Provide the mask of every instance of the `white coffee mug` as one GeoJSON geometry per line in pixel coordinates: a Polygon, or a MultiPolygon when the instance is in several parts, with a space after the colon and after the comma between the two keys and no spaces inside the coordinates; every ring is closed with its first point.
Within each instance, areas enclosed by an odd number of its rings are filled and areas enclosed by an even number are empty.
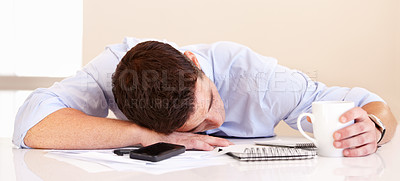
{"type": "Polygon", "coordinates": [[[317,102],[312,102],[312,113],[303,113],[298,117],[297,122],[298,129],[303,136],[310,140],[316,145],[317,149],[317,153],[319,156],[334,157],[343,157],[343,149],[338,149],[333,146],[334,139],[333,138],[333,133],[338,130],[342,128],[346,127],[354,123],[355,120],[344,123],[340,123],[339,119],[342,114],[354,107],[354,102],[344,101],[321,101],[317,102]],[[311,120],[313,127],[313,132],[315,139],[307,135],[303,130],[301,126],[301,121],[304,116],[308,116],[311,120]]]}

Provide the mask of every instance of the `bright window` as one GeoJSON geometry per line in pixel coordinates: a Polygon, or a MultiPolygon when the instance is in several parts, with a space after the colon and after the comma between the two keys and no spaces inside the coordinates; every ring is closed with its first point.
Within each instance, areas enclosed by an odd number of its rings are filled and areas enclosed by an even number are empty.
{"type": "MultiPolygon", "coordinates": [[[[0,52],[0,78],[15,77],[36,77],[35,81],[39,82],[43,80],[47,77],[65,77],[73,75],[80,67],[82,63],[82,38],[83,4],[82,0],[0,0],[0,52]]],[[[19,90],[24,84],[23,79],[20,79],[23,81],[14,83],[20,86],[9,85],[6,90],[0,90],[0,131],[0,137],[11,137],[12,135],[15,116],[17,110],[32,90],[27,89],[23,91],[19,90]],[[13,90],[13,87],[20,87],[13,90]]]]}
{"type": "Polygon", "coordinates": [[[0,117],[0,137],[12,137],[14,125],[14,122],[15,116],[19,108],[28,96],[32,91],[0,91],[0,108],[1,112],[0,117]]]}
{"type": "Polygon", "coordinates": [[[0,69],[0,75],[32,76],[51,77],[64,77],[72,75],[81,66],[82,48],[82,0],[18,0],[0,0],[0,22],[1,26],[0,31],[0,48],[2,53],[0,55],[1,64],[0,69]]]}

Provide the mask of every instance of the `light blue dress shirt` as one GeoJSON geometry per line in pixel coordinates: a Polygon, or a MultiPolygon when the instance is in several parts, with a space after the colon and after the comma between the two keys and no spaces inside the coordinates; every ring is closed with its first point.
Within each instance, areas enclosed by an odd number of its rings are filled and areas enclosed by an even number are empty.
{"type": "MultiPolygon", "coordinates": [[[[220,128],[209,130],[205,133],[223,136],[244,137],[263,137],[274,136],[274,128],[282,119],[292,128],[297,129],[296,121],[298,114],[311,111],[311,105],[312,101],[339,100],[354,101],[356,106],[361,106],[374,101],[383,101],[380,97],[362,88],[328,87],[322,83],[313,81],[304,73],[278,65],[276,59],[258,54],[247,47],[233,42],[218,42],[211,44],[202,44],[179,47],[171,42],[162,41],[170,44],[183,53],[187,49],[195,54],[203,71],[215,84],[224,103],[226,114],[226,120],[220,128]]],[[[152,39],[125,38],[123,43],[109,46],[74,76],[65,79],[48,88],[38,88],[31,94],[20,108],[16,116],[13,139],[13,143],[19,147],[28,148],[23,141],[27,131],[48,115],[62,108],[74,108],[92,116],[106,117],[109,110],[113,111],[116,117],[123,120],[128,120],[118,108],[113,97],[111,79],[117,65],[126,52],[138,43],[152,39]]],[[[303,119],[302,124],[304,130],[312,132],[312,125],[303,119]]]]}

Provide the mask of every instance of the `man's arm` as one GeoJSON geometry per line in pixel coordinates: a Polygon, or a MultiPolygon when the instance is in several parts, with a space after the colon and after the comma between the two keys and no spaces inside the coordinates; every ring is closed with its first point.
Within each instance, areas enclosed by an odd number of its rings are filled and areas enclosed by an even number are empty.
{"type": "Polygon", "coordinates": [[[189,133],[173,133],[169,135],[163,135],[139,126],[127,121],[89,116],[78,110],[70,108],[63,108],[49,115],[42,120],[28,131],[24,139],[25,144],[30,147],[35,148],[66,149],[95,149],[112,148],[130,146],[139,144],[146,146],[160,141],[185,145],[187,149],[213,150],[213,146],[227,146],[231,143],[224,139],[204,135],[200,135],[189,133]]]}
{"type": "Polygon", "coordinates": [[[368,114],[373,114],[381,119],[386,128],[386,132],[382,140],[379,144],[383,144],[391,140],[396,130],[397,122],[394,117],[390,109],[385,103],[381,102],[372,102],[363,106],[362,108],[358,107],[352,109],[343,114],[340,119],[341,122],[347,122],[355,119],[355,124],[349,126],[339,130],[335,132],[333,136],[335,140],[334,146],[338,148],[345,148],[344,152],[343,152],[345,156],[364,156],[373,153],[377,150],[377,142],[381,135],[380,131],[376,128],[374,123],[372,121],[368,116],[368,114]]]}
{"type": "MultiPolygon", "coordinates": [[[[381,119],[381,120],[385,126],[386,130],[385,134],[382,140],[380,141],[379,145],[384,144],[390,141],[393,137],[395,133],[397,125],[397,122],[394,116],[389,107],[389,106],[382,102],[372,102],[362,107],[368,114],[372,114],[376,116],[381,119]]],[[[377,138],[379,139],[381,135],[380,131],[376,129],[378,136],[377,138]]]]}
{"type": "Polygon", "coordinates": [[[138,144],[145,138],[146,130],[141,130],[138,127],[126,121],[89,116],[78,110],[70,108],[63,108],[49,115],[42,120],[28,131],[24,139],[25,145],[34,148],[66,149],[94,149],[120,147],[138,144]],[[141,134],[134,135],[135,130],[137,132],[141,131],[141,134]]]}

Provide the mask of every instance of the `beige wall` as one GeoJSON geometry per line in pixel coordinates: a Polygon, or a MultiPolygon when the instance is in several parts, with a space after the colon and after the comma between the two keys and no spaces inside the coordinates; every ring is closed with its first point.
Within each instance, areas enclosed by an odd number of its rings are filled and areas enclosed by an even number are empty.
{"type": "Polygon", "coordinates": [[[400,118],[400,6],[399,0],[333,0],[329,1],[315,0],[200,0],[195,1],[187,0],[84,0],[83,61],[84,65],[102,51],[106,44],[120,43],[124,36],[131,36],[143,38],[160,38],[175,42],[179,45],[185,45],[193,43],[208,43],[221,40],[235,41],[246,45],[263,55],[276,57],[282,65],[301,70],[307,73],[312,77],[329,85],[351,86],[361,86],[379,94],[387,101],[398,119],[400,118]]]}
{"type": "Polygon", "coordinates": [[[397,85],[395,91],[395,96],[394,94],[395,99],[392,101],[394,106],[393,107],[395,113],[397,118],[398,122],[400,122],[400,82],[400,1],[397,1],[397,27],[396,31],[397,33],[396,50],[396,57],[394,61],[395,62],[396,72],[397,74],[394,81],[398,84],[397,85]],[[397,94],[397,98],[396,96],[397,94]]]}

